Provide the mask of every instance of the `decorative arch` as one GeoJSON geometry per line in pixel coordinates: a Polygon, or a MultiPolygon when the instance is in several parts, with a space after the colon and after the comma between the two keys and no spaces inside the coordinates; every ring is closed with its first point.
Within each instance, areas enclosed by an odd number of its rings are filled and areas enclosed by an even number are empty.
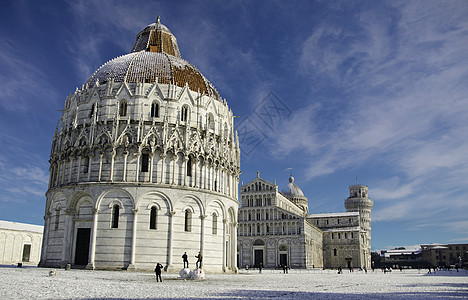
{"type": "Polygon", "coordinates": [[[86,198],[84,197],[90,197],[93,201],[94,203],[94,200],[90,193],[83,191],[79,191],[77,192],[71,196],[67,206],[67,209],[72,209],[76,210],[81,204],[82,201],[89,201],[84,199],[86,198]]]}
{"type": "MultiPolygon", "coordinates": [[[[172,202],[168,196],[166,194],[159,191],[152,191],[147,193],[146,193],[138,197],[135,204],[135,208],[138,208],[141,204],[141,202],[145,200],[144,199],[148,197],[155,196],[159,197],[164,201],[167,206],[169,211],[173,211],[173,206],[172,202]]],[[[161,207],[157,202],[153,200],[152,202],[151,200],[147,206],[146,205],[147,209],[149,208],[152,203],[158,205],[161,210],[161,207]]]]}
{"type": "Polygon", "coordinates": [[[263,240],[259,239],[258,239],[254,241],[253,246],[265,246],[265,242],[263,240]]]}
{"type": "MultiPolygon", "coordinates": [[[[103,192],[98,196],[94,207],[95,209],[99,209],[99,205],[100,206],[103,199],[109,194],[113,192],[118,193],[122,193],[128,196],[130,199],[133,205],[132,204],[132,209],[135,209],[135,201],[133,197],[129,192],[124,189],[112,188],[114,189],[110,189],[103,192]]],[[[119,199],[120,204],[122,204],[120,201],[119,199]]]]}
{"type": "Polygon", "coordinates": [[[120,210],[121,208],[124,213],[125,211],[125,209],[123,204],[120,200],[116,199],[115,199],[111,201],[108,206],[109,208],[113,208],[115,205],[119,206],[120,210]]]}
{"type": "Polygon", "coordinates": [[[211,206],[215,204],[219,206],[221,214],[221,217],[224,219],[226,216],[226,208],[223,202],[217,199],[214,199],[207,203],[206,213],[211,215],[213,213],[211,212],[217,211],[211,206]]]}
{"type": "MultiPolygon", "coordinates": [[[[193,195],[187,195],[180,198],[180,201],[184,202],[184,199],[187,199],[194,200],[197,205],[199,210],[200,210],[200,215],[204,215],[205,213],[205,208],[201,200],[197,197],[193,195]]],[[[183,207],[182,211],[185,211],[185,208],[190,206],[193,210],[193,212],[195,211],[194,207],[193,207],[188,203],[187,203],[183,205],[183,207]]]]}

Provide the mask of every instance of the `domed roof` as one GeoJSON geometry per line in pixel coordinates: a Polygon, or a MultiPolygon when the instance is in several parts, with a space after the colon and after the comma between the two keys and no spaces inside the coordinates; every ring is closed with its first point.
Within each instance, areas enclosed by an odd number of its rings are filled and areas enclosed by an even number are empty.
{"type": "Polygon", "coordinates": [[[294,177],[291,175],[289,178],[289,182],[288,186],[284,189],[283,188],[282,192],[286,197],[290,198],[301,197],[305,197],[302,191],[294,182],[294,177]]]}
{"type": "Polygon", "coordinates": [[[100,67],[85,83],[92,86],[94,83],[104,84],[111,80],[115,82],[140,83],[147,83],[174,84],[180,87],[184,87],[187,84],[191,90],[202,94],[206,94],[218,100],[222,99],[215,88],[201,73],[197,68],[187,61],[181,58],[176,39],[172,34],[167,27],[161,24],[158,17],[157,22],[149,25],[138,34],[134,45],[130,53],[116,58],[109,61],[100,67]]]}

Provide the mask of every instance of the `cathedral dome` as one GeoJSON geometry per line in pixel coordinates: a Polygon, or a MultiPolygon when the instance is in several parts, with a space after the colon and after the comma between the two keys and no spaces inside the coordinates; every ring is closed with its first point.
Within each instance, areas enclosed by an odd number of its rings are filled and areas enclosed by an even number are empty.
{"type": "Polygon", "coordinates": [[[305,197],[302,191],[294,182],[294,177],[291,175],[289,178],[289,182],[288,186],[284,189],[282,191],[283,194],[289,198],[300,197],[305,197]]]}
{"type": "Polygon", "coordinates": [[[197,68],[187,61],[181,58],[176,39],[167,27],[160,23],[159,16],[156,23],[150,24],[138,34],[134,45],[130,53],[113,59],[103,65],[86,81],[85,85],[104,84],[110,81],[117,82],[138,83],[149,83],[174,84],[180,87],[187,85],[193,91],[208,95],[218,100],[222,99],[215,88],[202,74],[197,68]]]}

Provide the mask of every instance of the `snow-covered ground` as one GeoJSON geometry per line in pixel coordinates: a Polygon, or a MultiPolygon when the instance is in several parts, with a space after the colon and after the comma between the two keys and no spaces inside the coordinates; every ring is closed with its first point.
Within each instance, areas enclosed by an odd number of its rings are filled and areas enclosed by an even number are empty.
{"type": "Polygon", "coordinates": [[[468,299],[468,272],[464,270],[459,272],[454,271],[438,271],[434,274],[428,274],[424,271],[413,270],[395,271],[385,274],[380,271],[364,273],[359,272],[338,274],[330,270],[323,271],[291,270],[289,274],[283,274],[282,271],[264,270],[261,275],[256,270],[242,271],[236,275],[206,274],[205,280],[189,280],[185,281],[174,274],[163,273],[163,283],[156,283],[154,273],[118,271],[97,271],[56,269],[56,276],[49,276],[49,268],[21,268],[5,267],[0,269],[0,299],[128,299],[183,298],[202,299],[206,298],[223,299],[266,299],[270,298],[291,299],[402,299],[468,299]]]}

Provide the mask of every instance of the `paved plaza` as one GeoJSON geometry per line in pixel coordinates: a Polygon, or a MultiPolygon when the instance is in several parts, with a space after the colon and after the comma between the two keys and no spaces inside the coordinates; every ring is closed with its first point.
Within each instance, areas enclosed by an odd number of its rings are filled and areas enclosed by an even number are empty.
{"type": "Polygon", "coordinates": [[[277,270],[264,270],[260,275],[257,270],[242,271],[236,275],[207,274],[205,280],[182,280],[175,274],[163,273],[163,283],[156,283],[154,273],[118,271],[97,271],[56,269],[56,276],[49,276],[50,268],[21,268],[5,267],[0,269],[0,299],[148,299],[165,298],[180,299],[184,298],[199,299],[320,299],[468,299],[468,271],[438,271],[434,274],[427,274],[425,270],[413,270],[395,271],[385,274],[379,271],[365,273],[358,271],[339,274],[331,270],[290,270],[289,275],[277,270]]]}

